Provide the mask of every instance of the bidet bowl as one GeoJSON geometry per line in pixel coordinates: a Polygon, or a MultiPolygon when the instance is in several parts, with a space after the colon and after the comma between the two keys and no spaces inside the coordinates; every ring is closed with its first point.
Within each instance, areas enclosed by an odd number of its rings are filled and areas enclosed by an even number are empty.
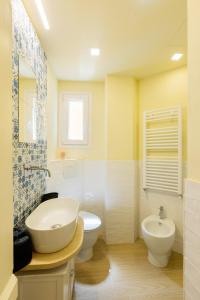
{"type": "Polygon", "coordinates": [[[65,198],[56,198],[44,202],[39,205],[29,216],[26,220],[25,224],[30,234],[32,239],[33,245],[35,251],[41,253],[50,253],[55,252],[60,250],[69,244],[73,238],[76,228],[79,210],[79,203],[77,200],[65,198]]]}
{"type": "Polygon", "coordinates": [[[149,251],[149,255],[148,255],[150,262],[157,266],[165,266],[168,262],[168,261],[175,238],[175,225],[173,221],[167,218],[162,219],[161,220],[159,216],[153,215],[152,215],[143,220],[141,226],[144,239],[149,251]]]}

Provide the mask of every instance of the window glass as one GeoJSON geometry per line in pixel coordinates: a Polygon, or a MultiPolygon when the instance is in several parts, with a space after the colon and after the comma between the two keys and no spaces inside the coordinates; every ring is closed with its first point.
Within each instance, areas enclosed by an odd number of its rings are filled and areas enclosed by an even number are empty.
{"type": "Polygon", "coordinates": [[[83,125],[84,119],[84,112],[83,101],[69,101],[68,106],[68,139],[71,140],[83,140],[84,138],[84,123],[83,125]]]}
{"type": "Polygon", "coordinates": [[[88,145],[89,127],[89,93],[72,93],[64,92],[61,96],[60,100],[59,127],[59,138],[61,146],[68,145],[88,145]]]}

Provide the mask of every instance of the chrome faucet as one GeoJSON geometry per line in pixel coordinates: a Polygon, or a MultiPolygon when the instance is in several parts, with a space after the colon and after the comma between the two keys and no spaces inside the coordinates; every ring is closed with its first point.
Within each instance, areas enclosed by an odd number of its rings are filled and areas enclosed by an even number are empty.
{"type": "Polygon", "coordinates": [[[30,166],[28,167],[24,166],[24,170],[27,171],[33,171],[34,170],[39,171],[43,171],[47,173],[49,178],[50,176],[51,178],[51,174],[49,169],[38,166],[30,166]]]}
{"type": "Polygon", "coordinates": [[[165,218],[164,207],[162,206],[160,206],[159,211],[159,215],[160,219],[164,219],[165,218]]]}

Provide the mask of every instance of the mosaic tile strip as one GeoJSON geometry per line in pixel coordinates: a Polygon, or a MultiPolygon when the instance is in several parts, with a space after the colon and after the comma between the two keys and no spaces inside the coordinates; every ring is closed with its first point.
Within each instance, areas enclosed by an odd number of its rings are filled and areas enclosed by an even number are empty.
{"type": "Polygon", "coordinates": [[[45,192],[46,185],[44,172],[36,171],[24,171],[24,165],[28,166],[32,165],[37,166],[42,166],[46,167],[47,163],[47,151],[46,134],[45,112],[47,93],[47,70],[46,57],[38,38],[21,1],[19,0],[12,0],[13,33],[13,107],[13,173],[14,195],[14,226],[23,224],[26,217],[37,207],[40,202],[41,195],[45,192]],[[19,55],[25,57],[35,74],[37,83],[37,108],[38,112],[37,116],[38,140],[37,144],[19,143],[19,137],[18,92],[18,75],[19,55]]]}

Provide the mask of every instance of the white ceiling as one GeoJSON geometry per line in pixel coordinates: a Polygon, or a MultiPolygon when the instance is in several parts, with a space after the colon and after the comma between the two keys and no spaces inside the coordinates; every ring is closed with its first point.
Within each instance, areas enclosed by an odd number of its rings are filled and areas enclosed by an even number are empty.
{"type": "Polygon", "coordinates": [[[50,26],[49,32],[44,29],[37,11],[34,0],[23,0],[26,8],[36,29],[51,65],[58,79],[73,80],[103,80],[107,74],[133,75],[137,78],[145,77],[157,73],[175,68],[186,64],[186,0],[70,0],[43,0],[43,2],[50,26]],[[185,54],[183,59],[179,62],[174,62],[170,61],[171,54],[179,50],[185,54]],[[89,49],[93,47],[101,48],[101,53],[100,57],[91,57],[89,49]]]}

